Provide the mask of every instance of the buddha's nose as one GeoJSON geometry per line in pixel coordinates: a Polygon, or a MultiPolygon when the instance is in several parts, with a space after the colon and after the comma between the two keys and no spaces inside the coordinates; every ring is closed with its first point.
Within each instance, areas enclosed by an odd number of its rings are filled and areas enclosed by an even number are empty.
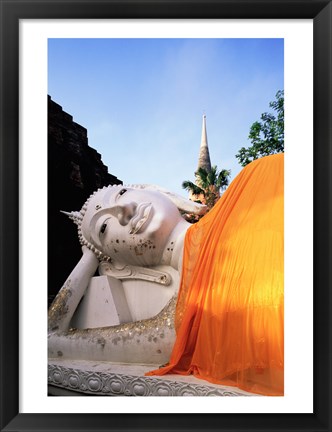
{"type": "Polygon", "coordinates": [[[119,221],[120,224],[124,226],[128,224],[135,214],[136,212],[137,204],[133,202],[128,203],[124,204],[118,206],[117,217],[119,221]]]}

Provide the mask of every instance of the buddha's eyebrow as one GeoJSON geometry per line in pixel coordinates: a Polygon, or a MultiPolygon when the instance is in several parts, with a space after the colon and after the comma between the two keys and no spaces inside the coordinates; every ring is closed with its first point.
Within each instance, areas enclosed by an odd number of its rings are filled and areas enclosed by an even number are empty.
{"type": "Polygon", "coordinates": [[[110,200],[111,201],[115,203],[116,197],[119,191],[120,190],[112,190],[112,188],[110,188],[105,194],[102,201],[104,209],[105,208],[110,204],[110,200]]]}

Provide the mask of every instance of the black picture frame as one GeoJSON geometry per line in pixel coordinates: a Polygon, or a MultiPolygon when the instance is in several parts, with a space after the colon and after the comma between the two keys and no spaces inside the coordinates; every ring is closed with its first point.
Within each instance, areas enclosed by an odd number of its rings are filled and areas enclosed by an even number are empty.
{"type": "MultiPolygon", "coordinates": [[[[1,414],[0,423],[1,431],[155,431],[208,431],[212,430],[233,431],[331,431],[331,384],[332,380],[331,369],[331,314],[331,246],[332,234],[331,230],[332,106],[332,1],[320,0],[159,0],[152,1],[142,0],[0,0],[1,58],[1,81],[0,96],[1,100],[0,191],[0,259],[1,291],[0,306],[1,328],[1,361],[0,392],[1,414]],[[286,19],[313,19],[314,25],[314,306],[314,414],[96,414],[19,414],[19,191],[19,19],[65,19],[134,18],[191,18],[258,19],[263,18],[286,19]]],[[[301,164],[301,154],[297,162],[301,164]]]]}

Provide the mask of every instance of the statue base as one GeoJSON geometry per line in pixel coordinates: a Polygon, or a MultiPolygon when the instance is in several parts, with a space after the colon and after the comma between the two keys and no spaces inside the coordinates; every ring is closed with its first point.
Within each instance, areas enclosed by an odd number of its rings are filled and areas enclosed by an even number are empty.
{"type": "Polygon", "coordinates": [[[190,376],[177,375],[153,376],[144,376],[145,373],[156,368],[156,365],[119,364],[106,362],[75,360],[50,359],[48,366],[48,390],[50,396],[163,396],[259,396],[233,387],[218,385],[190,376]]]}

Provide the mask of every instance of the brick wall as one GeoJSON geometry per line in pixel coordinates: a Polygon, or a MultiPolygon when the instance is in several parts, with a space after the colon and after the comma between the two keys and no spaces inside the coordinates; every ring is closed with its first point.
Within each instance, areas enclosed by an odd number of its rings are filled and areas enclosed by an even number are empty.
{"type": "Polygon", "coordinates": [[[98,188],[111,184],[122,184],[121,180],[108,173],[108,168],[104,164],[99,153],[88,145],[87,130],[73,121],[73,117],[64,111],[61,106],[56,103],[48,95],[48,293],[51,298],[56,294],[71,271],[81,257],[81,249],[78,241],[76,225],[60,212],[60,210],[71,211],[80,209],[88,197],[98,188]]]}

